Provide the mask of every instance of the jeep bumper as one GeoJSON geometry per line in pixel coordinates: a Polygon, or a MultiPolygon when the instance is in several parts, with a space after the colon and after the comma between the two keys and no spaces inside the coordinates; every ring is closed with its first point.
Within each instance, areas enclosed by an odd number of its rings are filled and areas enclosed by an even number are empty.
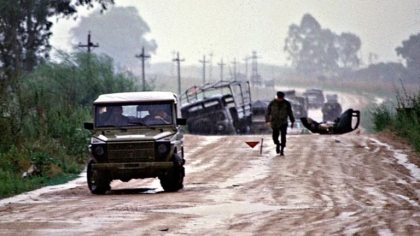
{"type": "Polygon", "coordinates": [[[92,165],[92,168],[96,170],[139,170],[146,169],[161,170],[165,170],[170,169],[174,166],[172,162],[134,162],[132,163],[97,163],[92,165]]]}

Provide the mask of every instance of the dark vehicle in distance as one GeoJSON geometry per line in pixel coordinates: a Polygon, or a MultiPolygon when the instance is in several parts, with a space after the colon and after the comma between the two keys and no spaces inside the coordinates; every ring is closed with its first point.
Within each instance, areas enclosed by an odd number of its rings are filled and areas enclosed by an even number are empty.
{"type": "Polygon", "coordinates": [[[258,100],[252,103],[252,118],[253,122],[252,127],[252,133],[258,134],[261,133],[269,133],[271,132],[271,128],[267,127],[267,125],[265,119],[265,113],[270,102],[269,100],[258,100]]]}
{"type": "Polygon", "coordinates": [[[305,117],[308,115],[308,99],[304,96],[299,96],[297,95],[295,90],[289,90],[284,92],[285,94],[285,99],[289,101],[291,104],[293,113],[296,118],[305,117]]]}
{"type": "Polygon", "coordinates": [[[321,89],[311,88],[313,89],[307,89],[304,93],[303,95],[307,98],[308,102],[308,107],[311,108],[317,109],[322,107],[324,104],[325,100],[323,92],[321,89]]]}
{"type": "Polygon", "coordinates": [[[338,98],[337,94],[327,94],[327,101],[323,106],[321,110],[322,110],[323,116],[323,121],[326,122],[330,121],[330,122],[334,121],[337,117],[339,117],[342,112],[342,108],[340,103],[338,102],[338,98]]]}

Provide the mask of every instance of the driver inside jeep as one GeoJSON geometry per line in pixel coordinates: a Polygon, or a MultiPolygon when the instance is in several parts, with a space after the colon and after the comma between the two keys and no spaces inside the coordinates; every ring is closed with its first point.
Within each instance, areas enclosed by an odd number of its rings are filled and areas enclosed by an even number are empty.
{"type": "Polygon", "coordinates": [[[159,108],[156,109],[156,108],[150,111],[150,115],[145,118],[145,122],[150,125],[157,124],[171,124],[172,122],[172,118],[168,113],[168,112],[163,109],[159,108]]]}
{"type": "Polygon", "coordinates": [[[123,110],[121,106],[108,106],[106,112],[101,115],[101,123],[102,125],[100,126],[127,126],[129,122],[129,118],[123,115],[123,110]]]}

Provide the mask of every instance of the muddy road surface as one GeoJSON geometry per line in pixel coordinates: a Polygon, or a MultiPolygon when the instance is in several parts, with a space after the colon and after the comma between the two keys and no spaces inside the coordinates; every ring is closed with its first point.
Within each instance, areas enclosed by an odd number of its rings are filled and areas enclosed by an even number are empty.
{"type": "Polygon", "coordinates": [[[103,195],[92,195],[88,190],[84,173],[76,180],[64,185],[47,187],[10,198],[0,200],[0,235],[214,235],[420,235],[420,172],[417,163],[419,159],[405,143],[386,133],[373,135],[357,130],[351,133],[342,135],[289,135],[284,157],[279,156],[269,135],[223,136],[185,136],[186,173],[183,190],[173,193],[164,193],[157,179],[133,180],[126,183],[115,181],[111,184],[112,190],[103,195]],[[254,141],[259,143],[253,149],[245,143],[254,141]]]}
{"type": "Polygon", "coordinates": [[[269,136],[260,135],[250,136],[186,136],[186,173],[184,190],[174,193],[163,192],[157,179],[135,180],[125,183],[117,181],[112,182],[112,190],[100,196],[90,194],[84,176],[67,184],[45,188],[0,201],[0,235],[232,235],[420,235],[420,208],[419,204],[420,188],[420,174],[416,165],[409,160],[416,157],[405,145],[394,146],[377,136],[352,133],[338,136],[304,135],[289,135],[285,156],[277,155],[269,136]],[[245,142],[260,141],[264,143],[251,148],[245,142]]]}

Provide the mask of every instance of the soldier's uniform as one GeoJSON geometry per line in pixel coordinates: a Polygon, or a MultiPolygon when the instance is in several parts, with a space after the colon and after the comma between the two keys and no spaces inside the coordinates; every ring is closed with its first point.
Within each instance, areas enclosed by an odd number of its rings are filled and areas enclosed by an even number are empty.
{"type": "MultiPolygon", "coordinates": [[[[284,99],[281,102],[277,99],[273,99],[269,104],[266,111],[265,116],[265,122],[271,122],[272,133],[272,137],[273,141],[276,145],[276,152],[283,155],[283,151],[286,146],[286,138],[288,123],[288,117],[293,124],[295,120],[292,110],[290,102],[284,99]],[[279,135],[281,135],[281,142],[279,142],[279,135]],[[278,149],[281,147],[281,150],[278,149]]],[[[284,98],[284,93],[278,91],[277,96],[279,98],[284,98]]]]}

